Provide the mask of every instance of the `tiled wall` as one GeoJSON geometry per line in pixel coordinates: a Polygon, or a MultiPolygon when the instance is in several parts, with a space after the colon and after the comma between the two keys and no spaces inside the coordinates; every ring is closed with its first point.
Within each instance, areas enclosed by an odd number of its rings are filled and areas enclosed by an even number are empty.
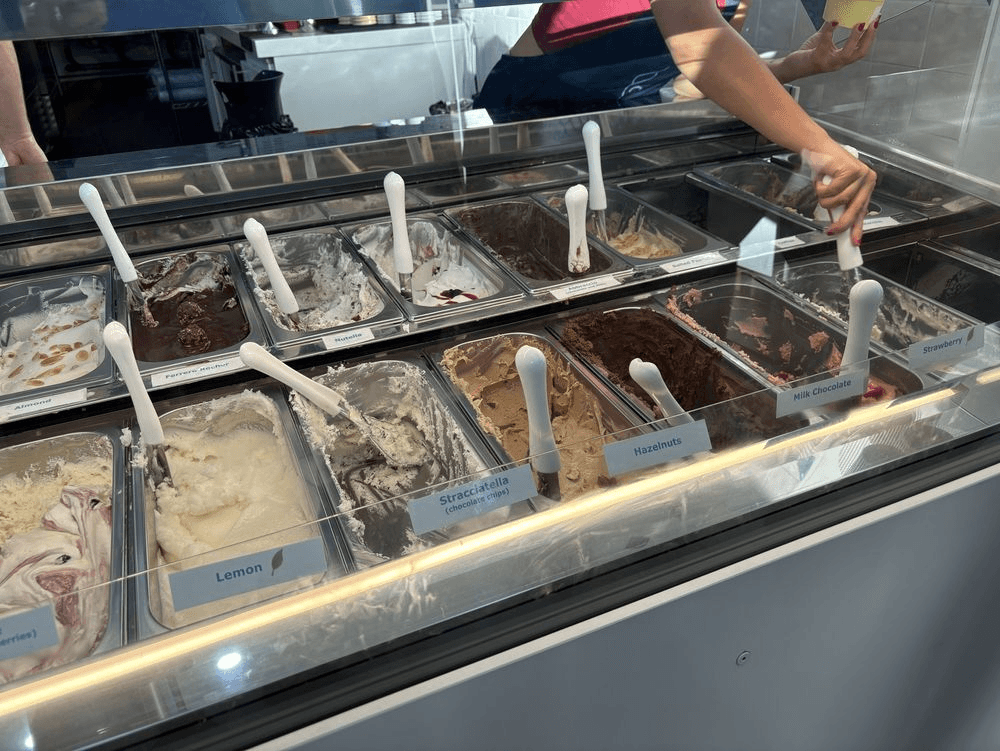
{"type": "MultiPolygon", "coordinates": [[[[933,0],[922,5],[920,0],[886,0],[874,45],[867,58],[835,73],[800,80],[802,104],[818,116],[944,164],[977,163],[973,155],[964,153],[972,144],[968,136],[972,90],[992,12],[985,0],[933,0]]],[[[743,33],[758,51],[785,53],[794,49],[813,33],[813,26],[798,0],[755,0],[743,33]]],[[[837,32],[837,40],[847,37],[847,30],[837,32]]]]}

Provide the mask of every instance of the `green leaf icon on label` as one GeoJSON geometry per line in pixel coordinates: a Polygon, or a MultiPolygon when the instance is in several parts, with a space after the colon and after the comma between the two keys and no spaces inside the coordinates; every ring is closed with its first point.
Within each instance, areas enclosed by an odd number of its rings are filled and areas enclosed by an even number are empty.
{"type": "Polygon", "coordinates": [[[274,576],[276,570],[282,565],[283,561],[283,549],[279,549],[272,558],[271,563],[272,570],[271,572],[271,576],[274,576]]]}

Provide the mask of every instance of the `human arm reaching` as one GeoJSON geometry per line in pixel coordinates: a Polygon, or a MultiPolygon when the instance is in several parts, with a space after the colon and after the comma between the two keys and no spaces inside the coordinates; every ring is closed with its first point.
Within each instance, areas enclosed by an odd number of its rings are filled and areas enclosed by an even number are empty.
{"type": "Polygon", "coordinates": [[[45,154],[35,140],[27,115],[19,68],[13,43],[7,40],[0,40],[0,148],[10,166],[30,164],[41,164],[47,162],[45,154]]]}
{"type": "Polygon", "coordinates": [[[674,60],[686,78],[715,102],[772,141],[796,153],[807,154],[814,171],[814,181],[820,205],[826,208],[844,206],[843,216],[827,228],[828,234],[834,235],[850,228],[854,242],[860,243],[869,200],[876,182],[876,173],[844,150],[795,102],[766,64],[732,26],[723,19],[712,0],[650,0],[654,17],[674,60]],[[823,184],[822,177],[831,176],[829,184],[823,184]]]}

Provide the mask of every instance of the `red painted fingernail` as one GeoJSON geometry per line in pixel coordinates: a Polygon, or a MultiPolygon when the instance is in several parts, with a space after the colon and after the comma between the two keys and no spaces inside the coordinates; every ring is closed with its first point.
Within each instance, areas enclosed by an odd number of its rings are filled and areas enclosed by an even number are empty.
{"type": "Polygon", "coordinates": [[[859,32],[863,32],[866,24],[862,23],[858,25],[857,29],[859,32]]]}
{"type": "Polygon", "coordinates": [[[832,27],[837,27],[839,24],[839,22],[835,21],[831,22],[831,24],[832,27]]]}
{"type": "Polygon", "coordinates": [[[826,231],[826,235],[831,236],[835,234],[831,229],[827,229],[826,231]]]}
{"type": "Polygon", "coordinates": [[[881,16],[879,16],[875,21],[873,25],[873,28],[876,29],[878,28],[879,23],[881,19],[881,16]]]}

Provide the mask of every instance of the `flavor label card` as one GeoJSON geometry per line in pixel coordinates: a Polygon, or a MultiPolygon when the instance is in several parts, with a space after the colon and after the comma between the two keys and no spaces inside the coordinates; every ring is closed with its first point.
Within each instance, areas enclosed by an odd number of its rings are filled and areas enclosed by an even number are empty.
{"type": "Polygon", "coordinates": [[[0,619],[0,661],[20,657],[57,645],[59,640],[52,603],[37,608],[0,619]]]}
{"type": "Polygon", "coordinates": [[[790,237],[779,238],[775,239],[773,244],[776,249],[786,249],[799,246],[805,244],[805,240],[798,236],[788,236],[790,237]]]}
{"type": "Polygon", "coordinates": [[[914,368],[923,368],[938,362],[964,357],[980,349],[984,343],[984,327],[979,325],[912,344],[908,349],[907,354],[909,365],[914,368]]]}
{"type": "Polygon", "coordinates": [[[894,226],[899,225],[899,221],[890,216],[885,216],[883,217],[876,217],[866,218],[863,222],[863,227],[865,230],[869,230],[894,226]]]}
{"type": "Polygon", "coordinates": [[[85,401],[87,397],[87,389],[83,388],[69,392],[26,400],[12,405],[0,408],[0,422],[14,418],[28,415],[48,410],[52,408],[74,404],[85,401]]]}
{"type": "Polygon", "coordinates": [[[168,574],[175,609],[179,611],[305,577],[323,573],[327,567],[323,541],[318,536],[287,545],[235,558],[224,560],[168,574]]]}
{"type": "Polygon", "coordinates": [[[705,421],[700,420],[609,444],[604,446],[605,460],[609,471],[613,476],[617,476],[644,469],[687,457],[696,453],[710,451],[712,447],[705,421]]]}
{"type": "Polygon", "coordinates": [[[365,342],[374,340],[375,336],[371,328],[363,328],[337,334],[332,334],[322,337],[322,341],[323,345],[326,350],[333,350],[365,342]]]}
{"type": "Polygon", "coordinates": [[[210,361],[154,373],[150,376],[153,387],[160,387],[237,370],[244,366],[239,356],[210,361]]]}
{"type": "Polygon", "coordinates": [[[714,251],[710,251],[676,259],[660,264],[660,268],[669,273],[673,273],[715,264],[724,263],[726,259],[721,253],[714,251]]]}
{"type": "Polygon", "coordinates": [[[867,367],[866,369],[846,373],[836,377],[781,391],[777,397],[776,417],[780,418],[787,416],[808,408],[817,407],[851,397],[863,395],[867,386],[867,367]]]}
{"type": "Polygon", "coordinates": [[[536,496],[537,492],[530,465],[522,465],[491,476],[439,491],[431,495],[409,501],[408,508],[414,532],[419,535],[451,525],[536,496]]]}
{"type": "Polygon", "coordinates": [[[561,300],[566,300],[589,292],[612,287],[620,285],[620,281],[612,276],[604,276],[567,285],[555,289],[549,290],[554,298],[561,300]]]}

